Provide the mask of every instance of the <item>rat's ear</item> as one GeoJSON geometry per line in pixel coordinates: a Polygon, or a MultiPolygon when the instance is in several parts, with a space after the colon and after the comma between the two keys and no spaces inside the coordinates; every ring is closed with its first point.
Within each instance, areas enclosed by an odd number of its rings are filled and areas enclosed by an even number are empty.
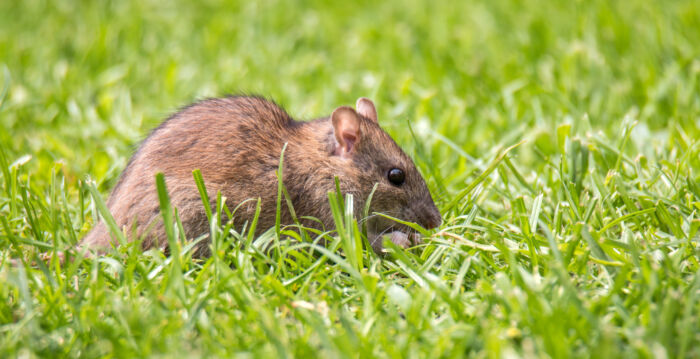
{"type": "Polygon", "coordinates": [[[371,120],[376,123],[378,122],[376,109],[372,101],[366,98],[362,97],[357,100],[356,105],[357,113],[371,120]]]}
{"type": "Polygon", "coordinates": [[[353,150],[355,145],[360,139],[360,119],[354,109],[346,106],[342,106],[333,111],[331,115],[331,121],[334,129],[334,133],[337,144],[335,150],[335,154],[346,158],[353,150]]]}

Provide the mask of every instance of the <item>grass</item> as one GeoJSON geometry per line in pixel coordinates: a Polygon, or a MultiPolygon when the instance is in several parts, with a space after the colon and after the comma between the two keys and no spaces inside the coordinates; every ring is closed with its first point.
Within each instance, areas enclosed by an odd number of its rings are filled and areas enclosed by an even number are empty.
{"type": "MultiPolygon", "coordinates": [[[[472,2],[408,1],[325,3],[257,2],[59,1],[0,1],[0,357],[514,357],[700,357],[700,287],[698,253],[700,206],[700,6],[697,1],[476,1],[472,2]],[[443,226],[427,234],[426,245],[381,259],[362,249],[359,221],[344,214],[353,199],[330,195],[340,233],[311,233],[297,243],[282,238],[299,235],[291,228],[274,228],[258,237],[218,222],[224,206],[211,213],[214,255],[206,261],[191,260],[191,242],[178,236],[177,216],[170,216],[172,257],[127,244],[102,257],[61,264],[39,260],[43,254],[71,248],[93,226],[106,196],[139,140],[168,114],[197,98],[250,91],[275,98],[298,118],[314,118],[365,95],[376,101],[381,123],[417,162],[443,214],[443,226]],[[328,249],[313,244],[320,236],[333,240],[328,249]]],[[[167,196],[161,196],[162,209],[170,207],[167,196]]]]}

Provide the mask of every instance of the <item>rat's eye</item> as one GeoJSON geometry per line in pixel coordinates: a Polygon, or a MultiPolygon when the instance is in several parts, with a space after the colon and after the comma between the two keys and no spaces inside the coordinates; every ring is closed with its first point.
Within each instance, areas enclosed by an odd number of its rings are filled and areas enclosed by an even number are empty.
{"type": "Polygon", "coordinates": [[[389,171],[387,177],[392,184],[396,186],[399,186],[403,184],[405,180],[405,176],[404,171],[398,168],[394,168],[390,170],[389,171]]]}

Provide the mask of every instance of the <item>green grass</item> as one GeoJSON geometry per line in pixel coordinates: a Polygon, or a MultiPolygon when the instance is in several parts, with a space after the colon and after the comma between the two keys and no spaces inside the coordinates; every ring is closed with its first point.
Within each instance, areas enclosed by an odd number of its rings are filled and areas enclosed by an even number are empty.
{"type": "MultiPolygon", "coordinates": [[[[700,4],[696,1],[432,1],[344,2],[297,4],[281,1],[226,3],[219,1],[0,1],[0,357],[229,357],[233,356],[288,357],[700,357],[700,252],[700,4]],[[191,260],[190,244],[172,232],[173,257],[127,245],[103,257],[60,264],[41,261],[42,254],[71,248],[93,226],[99,212],[99,195],[106,197],[138,141],[171,112],[195,99],[238,92],[259,93],[280,101],[294,117],[305,119],[323,115],[364,95],[376,101],[382,126],[415,158],[443,214],[443,226],[427,234],[426,245],[409,251],[395,250],[383,260],[361,249],[358,221],[344,214],[353,201],[331,196],[341,233],[313,234],[300,242],[285,240],[295,228],[274,229],[257,238],[248,229],[216,224],[223,207],[211,214],[214,256],[204,261],[191,260]],[[327,249],[313,244],[313,239],[336,238],[327,249]],[[259,250],[270,242],[272,251],[259,250]]],[[[170,207],[166,196],[161,196],[162,209],[170,207]]]]}

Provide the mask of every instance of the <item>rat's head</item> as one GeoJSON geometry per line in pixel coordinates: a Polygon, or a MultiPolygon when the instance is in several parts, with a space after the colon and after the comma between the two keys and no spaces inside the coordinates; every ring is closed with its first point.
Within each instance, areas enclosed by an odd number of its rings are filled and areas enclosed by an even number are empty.
{"type": "MultiPolygon", "coordinates": [[[[371,199],[370,213],[375,212],[383,213],[402,220],[414,222],[429,230],[440,225],[441,217],[423,178],[412,161],[386,132],[381,129],[377,120],[377,114],[374,104],[369,99],[359,98],[355,109],[343,106],[336,109],[331,116],[335,140],[334,155],[340,157],[344,172],[352,181],[358,196],[364,197],[359,200],[366,200],[376,183],[377,187],[371,199]]],[[[368,222],[368,229],[376,235],[397,231],[411,233],[410,228],[380,216],[373,216],[368,222]]]]}

